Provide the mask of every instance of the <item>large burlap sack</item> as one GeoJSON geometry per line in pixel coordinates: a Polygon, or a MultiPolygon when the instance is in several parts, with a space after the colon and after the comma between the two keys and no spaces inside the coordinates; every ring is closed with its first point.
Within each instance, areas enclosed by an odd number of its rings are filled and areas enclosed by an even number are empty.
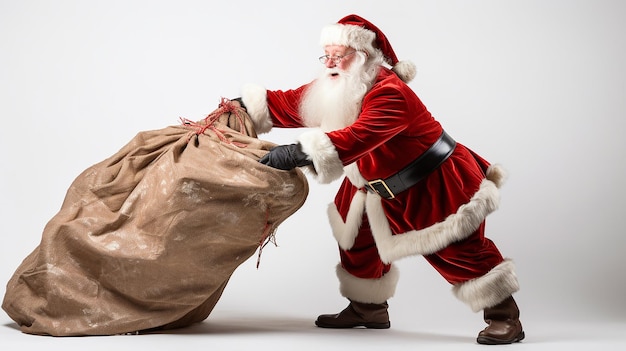
{"type": "Polygon", "coordinates": [[[216,304],[234,270],[271,239],[276,227],[302,205],[308,193],[306,178],[299,170],[279,171],[256,162],[275,144],[257,139],[247,115],[227,100],[223,100],[218,109],[198,124],[184,120],[186,125],[168,127],[160,130],[141,132],[113,156],[85,170],[71,185],[60,210],[45,226],[39,246],[24,260],[8,283],[2,307],[25,333],[61,336],[120,334],[154,329],[182,327],[206,319],[216,304]]]}

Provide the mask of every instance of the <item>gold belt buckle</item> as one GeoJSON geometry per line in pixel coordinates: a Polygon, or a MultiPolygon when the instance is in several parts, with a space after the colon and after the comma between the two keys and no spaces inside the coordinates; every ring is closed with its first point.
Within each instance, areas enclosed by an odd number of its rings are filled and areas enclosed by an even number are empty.
{"type": "Polygon", "coordinates": [[[374,188],[374,184],[382,184],[382,185],[385,190],[389,195],[389,197],[384,197],[388,199],[393,199],[396,197],[387,185],[384,180],[380,179],[376,179],[378,180],[369,181],[368,183],[373,190],[380,195],[381,195],[380,191],[375,187],[374,188]]]}

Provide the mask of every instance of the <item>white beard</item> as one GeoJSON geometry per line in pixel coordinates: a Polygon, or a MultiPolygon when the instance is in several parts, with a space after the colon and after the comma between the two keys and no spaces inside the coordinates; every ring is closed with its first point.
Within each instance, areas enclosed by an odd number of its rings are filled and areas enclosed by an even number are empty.
{"type": "Polygon", "coordinates": [[[305,127],[318,127],[327,132],[344,128],[352,124],[357,118],[361,110],[362,99],[372,83],[372,79],[364,77],[365,69],[363,65],[355,63],[349,71],[343,71],[336,68],[326,68],[319,78],[312,83],[305,93],[300,107],[300,111],[305,127]],[[332,74],[340,75],[332,78],[332,74]]]}

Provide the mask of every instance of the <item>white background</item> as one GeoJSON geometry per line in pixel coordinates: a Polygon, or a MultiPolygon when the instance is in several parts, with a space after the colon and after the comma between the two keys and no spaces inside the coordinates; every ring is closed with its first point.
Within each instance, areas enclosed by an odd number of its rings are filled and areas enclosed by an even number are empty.
{"type": "MultiPolygon", "coordinates": [[[[254,82],[272,89],[294,88],[313,79],[321,68],[316,58],[323,53],[318,44],[320,28],[354,12],[374,22],[388,37],[400,60],[414,61],[419,71],[411,86],[454,138],[509,170],[511,176],[503,188],[501,209],[487,221],[487,234],[517,265],[522,291],[516,293],[528,339],[512,348],[536,349],[579,346],[621,349],[626,343],[626,301],[624,207],[626,87],[625,2],[616,0],[346,1],[242,1],[0,0],[0,162],[2,166],[0,188],[0,292],[23,258],[38,245],[44,225],[58,211],[70,182],[85,168],[110,156],[140,131],[177,124],[179,116],[199,120],[216,108],[220,97],[237,97],[243,83],[254,82]]],[[[476,333],[484,326],[480,316],[454,298],[447,283],[419,256],[398,261],[401,277],[396,296],[390,300],[391,331],[319,330],[312,325],[317,314],[340,311],[347,303],[340,297],[334,267],[339,260],[336,245],[327,225],[325,211],[339,183],[321,186],[310,180],[311,192],[306,204],[278,229],[278,247],[266,247],[258,270],[253,257],[238,268],[211,317],[198,326],[174,334],[130,337],[52,339],[21,334],[5,313],[0,314],[0,344],[49,349],[143,347],[171,349],[181,344],[220,349],[340,349],[345,342],[358,349],[473,348],[476,333]]],[[[293,141],[300,130],[273,131],[260,137],[279,143],[293,141]]]]}

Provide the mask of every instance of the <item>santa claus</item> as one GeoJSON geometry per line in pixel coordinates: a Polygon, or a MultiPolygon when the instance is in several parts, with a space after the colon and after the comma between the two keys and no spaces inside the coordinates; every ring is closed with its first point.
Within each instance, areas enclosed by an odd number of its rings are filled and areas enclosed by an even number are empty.
{"type": "Polygon", "coordinates": [[[485,218],[499,206],[499,191],[506,174],[500,166],[491,164],[447,134],[408,85],[415,75],[415,67],[411,62],[398,60],[386,36],[370,22],[356,15],[350,15],[322,29],[321,44],[326,53],[319,59],[326,67],[319,79],[293,90],[271,91],[257,85],[245,85],[240,100],[254,121],[257,132],[266,133],[274,127],[286,128],[307,127],[312,128],[301,134],[294,144],[277,146],[259,161],[279,170],[305,166],[320,183],[329,183],[345,175],[334,201],[327,210],[334,236],[340,248],[340,262],[336,269],[341,294],[350,301],[348,307],[336,314],[320,315],[316,321],[317,326],[325,328],[390,328],[387,302],[394,294],[399,276],[393,261],[409,256],[421,255],[451,284],[454,295],[475,311],[483,311],[487,327],[478,334],[477,342],[483,344],[510,344],[524,339],[518,306],[512,296],[519,288],[513,262],[503,257],[494,243],[485,236],[485,218]]]}

